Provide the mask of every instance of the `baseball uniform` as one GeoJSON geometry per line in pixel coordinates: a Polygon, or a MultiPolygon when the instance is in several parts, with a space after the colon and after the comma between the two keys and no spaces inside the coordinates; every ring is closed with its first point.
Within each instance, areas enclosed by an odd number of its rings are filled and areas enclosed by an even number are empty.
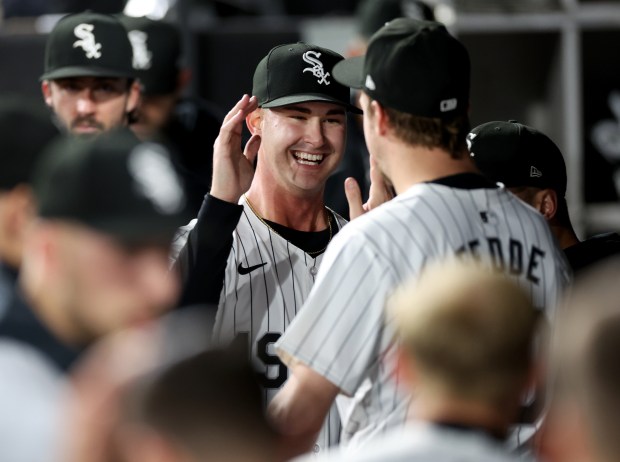
{"type": "Polygon", "coordinates": [[[428,262],[456,255],[466,258],[476,258],[505,271],[531,294],[535,306],[551,317],[553,308],[569,278],[566,262],[542,216],[508,192],[478,175],[465,173],[442,178],[433,182],[416,184],[390,202],[353,221],[334,239],[327,252],[315,285],[303,308],[278,343],[277,350],[286,365],[295,357],[336,385],[348,399],[337,401],[343,421],[342,442],[355,445],[390,428],[404,424],[409,398],[398,392],[394,378],[395,330],[383,311],[386,299],[399,284],[419,274],[428,262]]]}
{"type": "MultiPolygon", "coordinates": [[[[177,238],[176,248],[187,238],[187,243],[180,255],[179,262],[185,283],[183,305],[206,302],[218,305],[213,335],[216,344],[228,345],[235,339],[247,345],[248,353],[258,373],[266,403],[272,398],[288,377],[288,370],[275,354],[274,346],[305,301],[312,287],[324,253],[312,256],[313,250],[325,247],[330,235],[334,236],[347,221],[329,210],[330,226],[326,231],[305,233],[264,221],[255,214],[243,195],[239,205],[227,203],[208,195],[198,218],[183,229],[177,238]]],[[[331,416],[317,444],[315,452],[339,440],[340,429],[337,414],[331,416]]]]}

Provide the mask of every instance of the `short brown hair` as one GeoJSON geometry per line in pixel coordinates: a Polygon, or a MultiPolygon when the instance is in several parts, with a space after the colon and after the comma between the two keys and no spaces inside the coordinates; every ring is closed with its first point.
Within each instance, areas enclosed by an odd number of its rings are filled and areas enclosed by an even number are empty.
{"type": "MultiPolygon", "coordinates": [[[[467,114],[461,114],[448,119],[422,117],[407,113],[383,106],[388,116],[390,125],[396,136],[406,143],[413,146],[422,146],[428,148],[439,148],[445,150],[454,158],[460,158],[464,155],[468,155],[466,137],[470,130],[469,118],[467,114]]],[[[370,101],[366,110],[373,111],[370,101]]]]}

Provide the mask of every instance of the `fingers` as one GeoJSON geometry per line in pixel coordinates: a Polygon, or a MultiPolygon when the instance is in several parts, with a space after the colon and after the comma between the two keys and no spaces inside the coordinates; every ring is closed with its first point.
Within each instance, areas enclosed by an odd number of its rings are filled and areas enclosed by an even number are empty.
{"type": "Polygon", "coordinates": [[[247,115],[254,111],[258,106],[258,102],[256,96],[249,97],[246,93],[227,114],[220,129],[220,136],[224,142],[228,142],[236,135],[241,135],[243,128],[243,124],[247,115]]]}
{"type": "Polygon", "coordinates": [[[254,134],[247,142],[244,150],[244,155],[248,160],[249,162],[253,164],[256,158],[261,143],[261,139],[258,134],[254,134]]]}
{"type": "Polygon", "coordinates": [[[350,177],[345,180],[345,193],[349,207],[349,211],[350,221],[365,213],[362,203],[362,196],[361,191],[359,185],[355,179],[350,177]]]}
{"type": "Polygon", "coordinates": [[[257,102],[256,97],[254,97],[250,98],[250,95],[244,94],[240,100],[233,107],[226,115],[224,119],[223,124],[225,124],[232,118],[236,116],[239,112],[247,107],[251,102],[252,98],[253,98],[255,103],[257,102]]]}

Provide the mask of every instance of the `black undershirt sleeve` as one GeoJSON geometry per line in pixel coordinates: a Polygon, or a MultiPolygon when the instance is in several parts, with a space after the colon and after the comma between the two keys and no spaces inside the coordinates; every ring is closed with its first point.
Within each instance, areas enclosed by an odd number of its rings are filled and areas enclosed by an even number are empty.
{"type": "Polygon", "coordinates": [[[233,233],[239,221],[243,211],[243,206],[223,201],[207,194],[198,215],[195,227],[190,231],[187,242],[181,251],[175,265],[181,275],[182,285],[182,291],[179,306],[186,306],[200,304],[213,304],[217,305],[224,282],[225,271],[228,257],[231,251],[233,242],[233,233]]]}

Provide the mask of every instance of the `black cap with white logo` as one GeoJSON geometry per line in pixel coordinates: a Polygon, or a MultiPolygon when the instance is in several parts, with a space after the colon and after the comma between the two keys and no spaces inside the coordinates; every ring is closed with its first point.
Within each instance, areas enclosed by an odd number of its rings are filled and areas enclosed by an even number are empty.
{"type": "Polygon", "coordinates": [[[63,78],[92,76],[99,77],[117,77],[135,78],[136,74],[132,66],[132,60],[133,52],[125,29],[118,19],[111,15],[88,12],[64,16],[57,24],[50,34],[46,44],[44,73],[40,80],[50,80],[63,78]]]}
{"type": "Polygon", "coordinates": [[[181,38],[180,33],[176,25],[162,21],[158,21],[145,17],[132,17],[124,15],[118,15],[120,21],[126,28],[130,42],[133,48],[133,66],[136,71],[142,85],[142,92],[146,95],[157,95],[173,93],[178,87],[179,72],[181,65],[181,38]]]}
{"type": "Polygon", "coordinates": [[[534,128],[521,124],[515,121],[493,121],[475,127],[466,138],[470,154],[477,166],[486,177],[493,181],[500,182],[509,187],[518,187],[529,186],[543,189],[552,188],[561,198],[565,195],[567,184],[567,176],[565,163],[561,152],[555,143],[547,136],[534,128]]]}
{"type": "Polygon", "coordinates": [[[351,112],[362,113],[359,109],[350,104],[350,93],[349,88],[335,81],[332,75],[333,66],[344,59],[341,55],[330,50],[316,46],[303,43],[295,43],[276,46],[258,64],[254,74],[253,83],[253,93],[258,99],[258,107],[271,108],[297,103],[314,101],[335,103],[343,106],[351,112]]]}
{"type": "Polygon", "coordinates": [[[150,241],[169,242],[178,226],[184,224],[187,219],[183,187],[173,168],[168,150],[160,144],[149,142],[140,142],[127,128],[102,134],[94,139],[67,137],[55,142],[47,149],[34,177],[34,187],[41,217],[60,220],[73,221],[110,235],[124,242],[135,243],[150,241]]]}
{"type": "Polygon", "coordinates": [[[346,85],[364,90],[368,95],[386,107],[421,117],[438,118],[449,118],[467,113],[469,105],[470,69],[469,55],[463,44],[449,34],[445,27],[441,23],[405,18],[399,18],[388,23],[371,37],[366,55],[347,59],[335,65],[333,72],[335,79],[346,85]]]}

